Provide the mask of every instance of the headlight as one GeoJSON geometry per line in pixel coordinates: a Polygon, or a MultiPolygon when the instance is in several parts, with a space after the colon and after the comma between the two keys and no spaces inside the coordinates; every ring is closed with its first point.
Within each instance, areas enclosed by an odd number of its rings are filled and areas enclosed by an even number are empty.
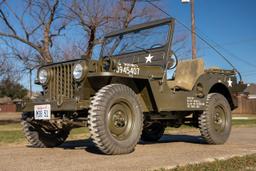
{"type": "Polygon", "coordinates": [[[48,74],[47,70],[43,69],[40,70],[38,75],[40,84],[46,84],[48,78],[48,74]]]}
{"type": "Polygon", "coordinates": [[[84,70],[82,65],[79,63],[77,64],[75,64],[73,71],[73,76],[75,80],[80,80],[82,78],[83,74],[83,70],[84,70]]]}

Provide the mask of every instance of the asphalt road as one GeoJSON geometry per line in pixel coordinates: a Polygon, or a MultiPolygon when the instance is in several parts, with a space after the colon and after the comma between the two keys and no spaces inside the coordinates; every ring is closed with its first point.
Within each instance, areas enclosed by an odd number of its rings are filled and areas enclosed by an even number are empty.
{"type": "Polygon", "coordinates": [[[112,170],[130,170],[134,171],[139,170],[153,170],[159,168],[171,168],[177,165],[184,165],[190,163],[194,163],[207,161],[211,161],[215,159],[222,159],[249,154],[256,153],[256,128],[234,128],[228,142],[224,145],[206,145],[197,132],[191,133],[190,131],[190,135],[165,135],[159,143],[151,144],[145,144],[141,143],[137,145],[136,149],[133,153],[125,155],[110,156],[101,154],[89,140],[83,141],[70,141],[65,143],[62,147],[50,149],[38,149],[21,146],[9,147],[0,147],[0,170],[5,171],[10,171],[19,170],[23,171],[32,170],[63,170],[112,170]]]}

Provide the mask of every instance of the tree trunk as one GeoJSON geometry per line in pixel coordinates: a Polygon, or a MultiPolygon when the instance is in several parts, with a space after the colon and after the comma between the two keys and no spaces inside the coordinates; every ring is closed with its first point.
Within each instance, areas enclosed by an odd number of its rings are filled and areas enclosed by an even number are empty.
{"type": "Polygon", "coordinates": [[[91,59],[93,51],[95,38],[96,31],[96,27],[94,26],[90,26],[90,32],[88,42],[87,49],[85,53],[85,58],[91,59]]]}
{"type": "Polygon", "coordinates": [[[53,62],[49,48],[50,46],[50,38],[49,34],[50,30],[50,25],[48,25],[44,30],[44,38],[43,43],[43,47],[42,51],[43,49],[43,54],[41,54],[43,58],[45,63],[51,63],[53,62]]]}

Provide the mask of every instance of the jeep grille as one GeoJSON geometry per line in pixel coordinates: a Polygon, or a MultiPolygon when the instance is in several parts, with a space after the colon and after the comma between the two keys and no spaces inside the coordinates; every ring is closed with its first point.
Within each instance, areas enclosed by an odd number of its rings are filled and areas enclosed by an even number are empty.
{"type": "Polygon", "coordinates": [[[64,64],[53,66],[50,69],[50,75],[51,77],[49,83],[46,88],[46,95],[48,95],[49,96],[51,100],[58,100],[60,97],[65,99],[69,99],[74,98],[74,86],[73,82],[72,71],[73,63],[64,63],[64,64]]]}

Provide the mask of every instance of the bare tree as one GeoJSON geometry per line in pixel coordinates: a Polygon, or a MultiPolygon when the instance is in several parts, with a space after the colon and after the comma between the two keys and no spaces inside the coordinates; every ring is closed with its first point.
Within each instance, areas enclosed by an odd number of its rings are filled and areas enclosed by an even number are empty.
{"type": "Polygon", "coordinates": [[[141,5],[135,0],[126,1],[122,0],[111,0],[107,1],[103,0],[93,0],[95,1],[87,0],[73,0],[72,3],[66,5],[70,12],[70,19],[81,27],[85,33],[86,37],[84,38],[84,42],[86,45],[84,52],[85,58],[91,58],[94,46],[98,43],[97,39],[98,39],[106,32],[108,32],[122,28],[127,28],[132,22],[136,22],[136,19],[140,20],[145,20],[147,21],[153,18],[157,18],[161,16],[155,9],[150,6],[146,4],[141,5]]]}
{"type": "Polygon", "coordinates": [[[18,72],[17,67],[16,68],[15,64],[11,63],[10,62],[7,57],[8,54],[2,53],[0,55],[0,71],[1,75],[0,76],[0,80],[6,79],[10,79],[11,80],[16,81],[20,80],[21,76],[20,72],[18,72]]]}
{"type": "Polygon", "coordinates": [[[5,1],[7,0],[0,0],[0,7],[5,1]]]}
{"type": "Polygon", "coordinates": [[[6,69],[7,71],[6,66],[6,62],[7,64],[6,57],[5,59],[2,53],[0,56],[0,69],[1,77],[4,75],[6,75],[6,69]]]}
{"type": "MultiPolygon", "coordinates": [[[[32,49],[38,54],[28,57],[35,60],[39,63],[52,63],[53,59],[50,49],[53,45],[53,41],[54,37],[59,36],[66,26],[66,22],[63,22],[63,16],[60,11],[60,0],[26,0],[24,4],[22,12],[18,12],[14,8],[14,2],[10,3],[9,1],[2,1],[0,8],[0,36],[6,38],[7,42],[14,40],[19,42],[23,44],[32,49]]],[[[14,45],[11,49],[17,49],[14,45]]],[[[28,58],[23,60],[28,61],[28,58]]],[[[23,56],[17,56],[20,58],[23,56]]],[[[21,53],[14,53],[19,54],[21,53]]]]}
{"type": "Polygon", "coordinates": [[[87,45],[85,52],[84,50],[84,55],[89,58],[90,58],[92,54],[92,50],[95,44],[94,42],[96,38],[96,34],[99,28],[105,25],[108,21],[109,17],[107,12],[104,8],[109,8],[109,2],[100,0],[96,0],[92,1],[88,0],[73,0],[72,3],[66,5],[70,12],[69,16],[72,21],[80,26],[85,33],[86,35],[85,41],[87,45]]]}

